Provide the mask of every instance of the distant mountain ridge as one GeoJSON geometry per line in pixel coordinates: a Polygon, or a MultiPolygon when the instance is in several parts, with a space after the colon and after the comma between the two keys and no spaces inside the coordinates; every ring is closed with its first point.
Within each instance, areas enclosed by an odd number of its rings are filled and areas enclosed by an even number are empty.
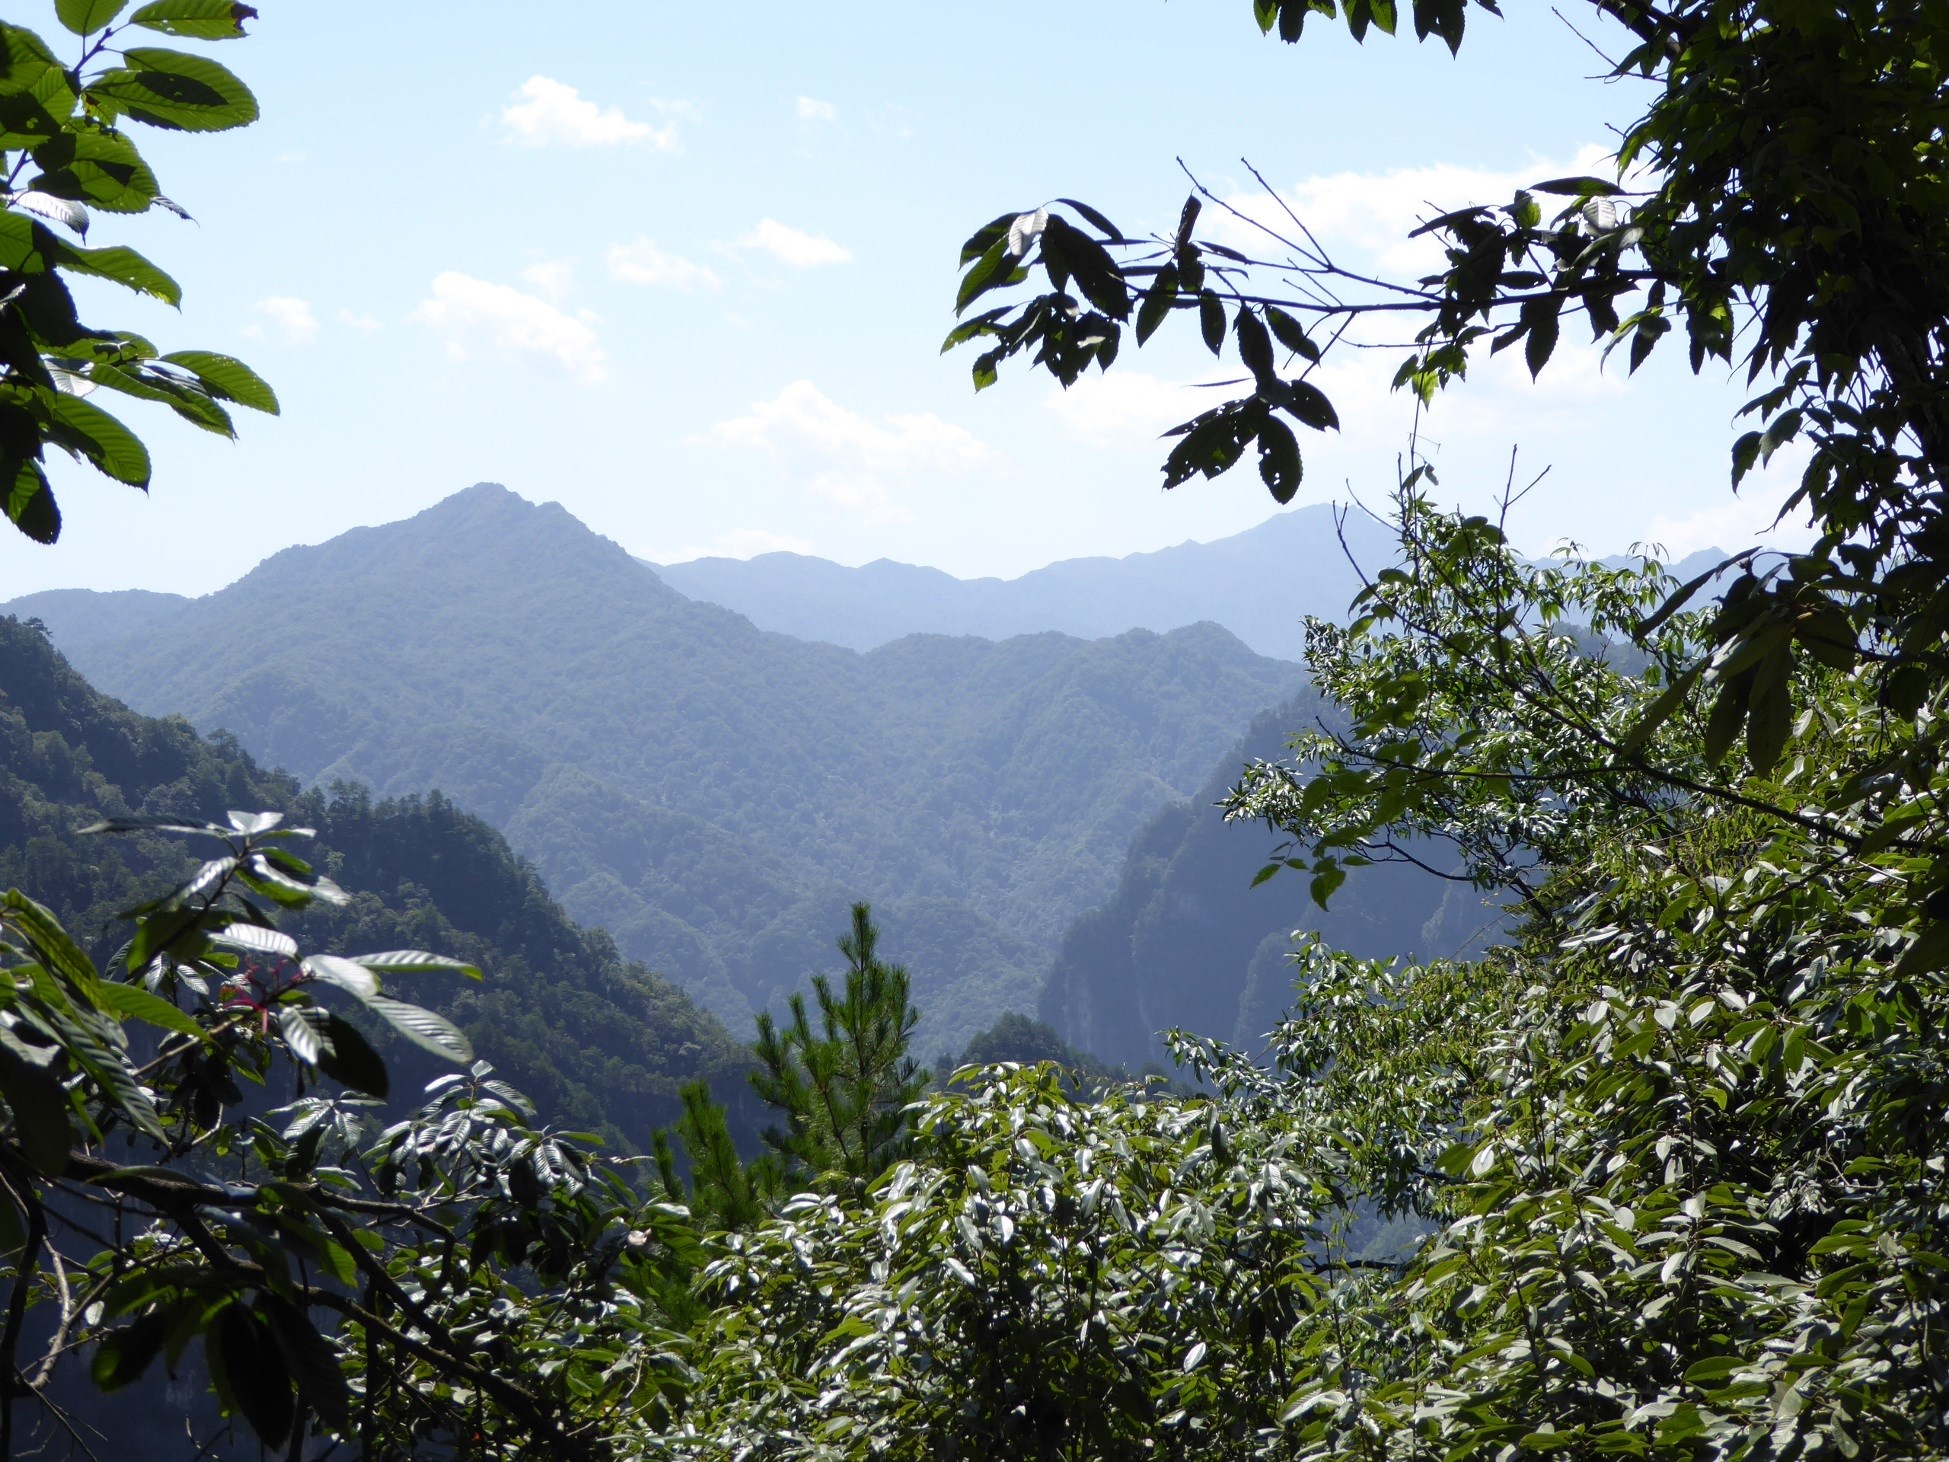
{"type": "Polygon", "coordinates": [[[654,567],[663,580],[693,598],[735,609],[760,627],[867,651],[911,632],[977,636],[994,639],[1053,630],[1086,638],[1110,637],[1136,627],[1162,632],[1206,621],[1222,625],[1259,654],[1296,661],[1303,655],[1305,616],[1341,617],[1361,582],[1354,562],[1369,573],[1395,559],[1398,546],[1386,526],[1356,510],[1340,525],[1333,505],[1312,505],[1279,513],[1251,530],[1210,542],[1190,542],[1151,552],[1060,561],[1013,579],[954,577],[942,571],[883,559],[855,568],[796,553],[769,553],[749,559],[705,558],[654,567]]]}
{"type": "Polygon", "coordinates": [[[923,1055],[954,1049],[1005,1011],[1031,1009],[1063,927],[1110,892],[1129,837],[1155,810],[1193,791],[1255,713],[1300,688],[1300,668],[1254,654],[1216,624],[1088,642],[1051,632],[994,641],[917,634],[865,654],[764,632],[730,610],[692,600],[565,512],[483,483],[411,519],[276,554],[227,589],[198,600],[50,593],[14,601],[8,612],[41,619],[85,675],[139,709],[232,730],[253,754],[317,785],[354,777],[389,795],[438,788],[503,830],[577,919],[611,929],[624,953],[668,974],[737,1028],[832,959],[830,942],[850,897],[876,901],[892,955],[914,965],[923,1055]]]}

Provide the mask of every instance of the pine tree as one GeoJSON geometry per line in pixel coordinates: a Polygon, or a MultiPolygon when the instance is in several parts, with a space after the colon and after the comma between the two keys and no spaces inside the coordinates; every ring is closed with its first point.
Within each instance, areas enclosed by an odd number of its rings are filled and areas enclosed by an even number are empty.
{"type": "Polygon", "coordinates": [[[845,1181],[862,1188],[903,1156],[908,1142],[907,1108],[927,1090],[929,1076],[908,1052],[918,1015],[911,1003],[908,971],[877,958],[878,932],[866,903],[853,905],[851,931],[837,942],[848,963],[841,994],[825,974],[812,979],[819,1018],[816,1031],[803,994],[791,997],[789,1022],[782,1027],[761,1013],[756,1050],[761,1066],[750,1078],[760,1097],[783,1114],[783,1124],[767,1130],[765,1139],[797,1181],[845,1181]]]}

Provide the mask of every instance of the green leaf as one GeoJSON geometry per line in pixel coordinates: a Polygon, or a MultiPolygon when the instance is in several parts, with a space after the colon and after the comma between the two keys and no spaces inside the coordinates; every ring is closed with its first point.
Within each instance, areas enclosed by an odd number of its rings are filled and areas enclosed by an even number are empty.
{"type": "Polygon", "coordinates": [[[180,287],[173,278],[135,250],[122,246],[88,249],[60,244],[53,262],[76,272],[109,280],[172,305],[180,305],[180,287]]]}
{"type": "Polygon", "coordinates": [[[0,149],[9,151],[40,146],[63,135],[62,123],[30,88],[11,83],[0,83],[0,149]]]}
{"type": "Polygon", "coordinates": [[[402,950],[373,954],[350,956],[351,963],[384,974],[407,974],[421,972],[455,973],[477,981],[484,977],[478,966],[447,957],[416,950],[402,950]]]}
{"type": "Polygon", "coordinates": [[[50,440],[84,457],[106,475],[131,486],[147,489],[152,469],[149,454],[139,439],[114,416],[80,397],[58,392],[52,394],[50,413],[53,419],[49,432],[50,440]]]}
{"type": "Polygon", "coordinates": [[[14,1130],[12,1138],[37,1172],[50,1177],[60,1176],[67,1166],[72,1136],[70,1125],[71,1102],[54,1068],[60,1054],[58,1047],[29,1045],[0,1025],[0,1094],[4,1094],[12,1115],[14,1130]]]}
{"type": "Polygon", "coordinates": [[[280,405],[273,389],[247,365],[233,357],[213,352],[191,350],[174,352],[162,357],[164,363],[177,366],[191,373],[212,395],[270,415],[279,415],[280,405]]]}
{"type": "Polygon", "coordinates": [[[259,1301],[262,1320],[267,1322],[290,1376],[295,1380],[301,1397],[330,1429],[341,1430],[348,1424],[351,1404],[350,1391],[336,1354],[298,1306],[276,1294],[267,1294],[259,1301]]]}
{"type": "Polygon", "coordinates": [[[309,1017],[310,1013],[305,1007],[293,1004],[284,1004],[276,1008],[279,1030],[286,1046],[297,1060],[306,1065],[318,1065],[323,1051],[323,1045],[319,1029],[309,1017]]]}
{"type": "Polygon", "coordinates": [[[213,1333],[206,1335],[206,1356],[220,1396],[230,1410],[241,1412],[266,1447],[278,1448],[289,1434],[296,1413],[290,1377],[283,1363],[280,1348],[264,1323],[240,1301],[228,1305],[218,1316],[213,1333]]]}
{"type": "Polygon", "coordinates": [[[1199,302],[1201,327],[1205,343],[1215,356],[1222,351],[1225,333],[1226,313],[1222,301],[1213,291],[1206,290],[1201,292],[1199,302]]]}
{"type": "Polygon", "coordinates": [[[1560,328],[1559,304],[1555,295],[1529,301],[1522,307],[1521,318],[1527,329],[1525,344],[1525,359],[1533,378],[1538,376],[1550,358],[1558,341],[1560,328]]]}
{"type": "Polygon", "coordinates": [[[80,119],[49,141],[32,149],[33,162],[42,170],[29,186],[59,197],[72,199],[109,212],[137,213],[148,209],[160,192],[157,180],[129,139],[88,119],[80,119]]]}
{"type": "Polygon", "coordinates": [[[7,509],[9,520],[26,536],[41,544],[51,544],[58,540],[62,521],[51,489],[38,463],[28,460],[20,463],[14,472],[12,485],[8,492],[7,509]]]}
{"type": "Polygon", "coordinates": [[[335,1014],[327,1014],[323,1033],[327,1043],[316,1062],[323,1072],[349,1089],[383,1100],[388,1097],[390,1089],[389,1074],[383,1058],[355,1026],[335,1014]]]}
{"type": "Polygon", "coordinates": [[[381,995],[373,995],[364,1002],[409,1040],[433,1054],[458,1063],[470,1063],[474,1058],[473,1048],[463,1033],[445,1018],[423,1008],[381,995]]]}
{"type": "Polygon", "coordinates": [[[208,1035],[195,1020],[172,1003],[140,987],[112,981],[103,981],[99,987],[102,1005],[112,1013],[125,1019],[133,1019],[201,1041],[208,1041],[208,1035]]]}
{"type": "Polygon", "coordinates": [[[1688,1385],[1705,1386],[1722,1381],[1744,1367],[1745,1362],[1739,1356],[1717,1356],[1696,1362],[1685,1371],[1684,1379],[1688,1385]]]}
{"type": "Polygon", "coordinates": [[[228,0],[155,0],[132,13],[127,23],[179,37],[204,40],[217,40],[243,37],[243,22],[257,17],[258,13],[253,7],[228,0]]]}
{"type": "Polygon", "coordinates": [[[1600,178],[1584,175],[1558,178],[1531,185],[1530,191],[1582,199],[1618,195],[1622,190],[1617,186],[1600,178]]]}
{"type": "Polygon", "coordinates": [[[1750,681],[1745,675],[1726,682],[1708,716],[1704,750],[1707,761],[1715,765],[1722,761],[1744,722],[1750,681]]]}
{"type": "Polygon", "coordinates": [[[1275,500],[1284,506],[1292,501],[1301,483],[1303,475],[1303,461],[1297,441],[1292,431],[1276,418],[1268,417],[1261,426],[1258,440],[1260,452],[1259,467],[1262,478],[1275,500]]]}
{"type": "Polygon", "coordinates": [[[362,1001],[380,993],[380,982],[376,974],[362,963],[330,955],[315,955],[306,958],[302,964],[305,974],[346,991],[362,1001]]]}
{"type": "Polygon", "coordinates": [[[17,930],[45,966],[60,976],[64,983],[84,1000],[100,1009],[101,982],[92,961],[49,909],[16,890],[9,890],[0,903],[5,923],[17,930]]]}
{"type": "Polygon", "coordinates": [[[1265,312],[1266,319],[1274,335],[1284,347],[1311,363],[1318,363],[1321,353],[1295,318],[1287,312],[1276,307],[1266,306],[1265,312]]]}
{"type": "Polygon", "coordinates": [[[1754,772],[1762,777],[1769,774],[1777,763],[1791,733],[1792,710],[1789,686],[1792,658],[1791,647],[1781,645],[1755,670],[1747,720],[1747,753],[1754,772]]]}
{"type": "Polygon", "coordinates": [[[1263,386],[1276,378],[1271,338],[1264,323],[1248,308],[1241,306],[1235,318],[1234,329],[1241,360],[1263,386]]]}
{"type": "Polygon", "coordinates": [[[1340,426],[1336,411],[1328,397],[1318,388],[1306,381],[1297,379],[1286,383],[1284,404],[1291,413],[1306,425],[1316,430],[1338,430],[1340,426]]]}
{"type": "Polygon", "coordinates": [[[85,36],[106,28],[126,6],[129,0],[56,0],[55,10],[58,19],[67,29],[77,35],[85,36]]]}
{"type": "Polygon", "coordinates": [[[1108,241],[1120,243],[1125,241],[1125,236],[1105,215],[1091,206],[1071,198],[1059,198],[1055,201],[1073,209],[1107,237],[1108,241]]]}
{"type": "Polygon", "coordinates": [[[1174,264],[1167,264],[1161,268],[1140,302],[1136,324],[1136,336],[1140,345],[1147,341],[1168,314],[1177,297],[1179,284],[1179,272],[1174,264]]]}
{"type": "Polygon", "coordinates": [[[130,1325],[113,1330],[100,1338],[91,1365],[91,1376],[96,1386],[104,1392],[114,1392],[141,1378],[160,1351],[167,1335],[169,1318],[168,1311],[158,1309],[145,1314],[130,1325]]]}
{"type": "Polygon", "coordinates": [[[174,130],[201,131],[225,130],[251,123],[260,115],[256,99],[243,82],[221,65],[205,57],[165,49],[142,47],[124,51],[125,66],[93,80],[84,93],[106,115],[124,114],[137,121],[174,130]]]}

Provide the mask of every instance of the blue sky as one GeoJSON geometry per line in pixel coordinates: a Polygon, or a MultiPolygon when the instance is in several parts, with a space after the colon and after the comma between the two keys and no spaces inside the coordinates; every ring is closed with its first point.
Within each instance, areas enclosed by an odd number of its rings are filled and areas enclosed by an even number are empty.
{"type": "MultiPolygon", "coordinates": [[[[1505,198],[1516,182],[1595,163],[1640,96],[1590,78],[1601,63],[1547,6],[1516,0],[1500,24],[1475,13],[1463,54],[1381,37],[1360,48],[1324,23],[1296,49],[1260,37],[1246,0],[994,0],[978,8],[875,3],[714,5],[566,0],[545,7],[484,0],[263,0],[252,37],[217,50],[258,92],[264,120],[234,135],[144,137],[164,186],[197,220],[101,218],[91,242],[134,242],[184,283],[181,315],[102,290],[84,293],[85,315],[159,340],[239,353],[273,381],[286,409],[225,444],[133,406],[159,468],[148,499],[59,463],[68,533],[54,551],[0,539],[0,597],[58,586],[210,591],[281,547],[404,516],[483,478],[554,501],[651,560],[788,547],[854,563],[885,556],[968,574],[1012,575],[1061,557],[1141,550],[1243,530],[1275,510],[1252,471],[1161,493],[1155,432],[1195,411],[1210,359],[1181,341],[1129,353],[1109,377],[1067,393],[1020,368],[977,398],[964,352],[942,357],[960,239],[998,212],[1081,195],[1132,231],[1169,227],[1186,192],[1177,157],[1222,193],[1249,198],[1246,156],[1356,263],[1412,267],[1397,238],[1429,207],[1505,198]]],[[[1451,502],[1489,503],[1518,447],[1524,476],[1551,469],[1511,521],[1520,543],[1539,550],[1567,536],[1605,553],[1654,537],[1680,552],[1752,536],[1770,486],[1731,497],[1725,466],[1736,386],[1689,376],[1675,352],[1629,381],[1570,344],[1539,386],[1506,361],[1439,403],[1425,428],[1451,502]]],[[[1409,424],[1409,402],[1385,389],[1394,357],[1368,352],[1329,373],[1346,432],[1309,441],[1304,501],[1385,494],[1409,424]]],[[[51,5],[20,14],[53,38],[51,5]]]]}

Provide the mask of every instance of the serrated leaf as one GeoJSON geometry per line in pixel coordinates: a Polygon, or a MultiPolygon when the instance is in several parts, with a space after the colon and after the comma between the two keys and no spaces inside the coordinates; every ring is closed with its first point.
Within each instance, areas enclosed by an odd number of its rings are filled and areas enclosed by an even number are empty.
{"type": "Polygon", "coordinates": [[[1214,355],[1218,355],[1222,350],[1226,326],[1226,313],[1222,300],[1211,290],[1203,290],[1199,297],[1200,325],[1204,341],[1214,355]]]}
{"type": "Polygon", "coordinates": [[[225,67],[206,57],[154,47],[133,47],[123,51],[124,66],[92,80],[84,92],[107,116],[122,114],[147,124],[174,130],[199,131],[225,130],[249,124],[259,117],[258,103],[248,87],[225,67]]]}
{"type": "Polygon", "coordinates": [[[131,14],[127,23],[182,38],[216,40],[243,37],[243,22],[259,15],[254,7],[229,0],[155,0],[131,14]]]}
{"type": "Polygon", "coordinates": [[[51,487],[37,462],[21,461],[15,469],[7,497],[7,516],[17,529],[32,540],[45,545],[57,542],[61,531],[62,521],[51,487]]]}
{"type": "Polygon", "coordinates": [[[213,352],[192,350],[173,352],[161,358],[163,363],[177,366],[191,373],[213,396],[271,415],[279,415],[280,405],[274,390],[248,366],[234,357],[213,352]]]}
{"type": "Polygon", "coordinates": [[[56,0],[55,11],[60,23],[76,35],[85,36],[108,27],[126,6],[128,0],[56,0]]]}
{"type": "Polygon", "coordinates": [[[105,475],[128,485],[146,489],[150,480],[151,464],[148,452],[138,437],[113,415],[76,395],[56,392],[49,398],[50,440],[84,457],[105,475]]]}

